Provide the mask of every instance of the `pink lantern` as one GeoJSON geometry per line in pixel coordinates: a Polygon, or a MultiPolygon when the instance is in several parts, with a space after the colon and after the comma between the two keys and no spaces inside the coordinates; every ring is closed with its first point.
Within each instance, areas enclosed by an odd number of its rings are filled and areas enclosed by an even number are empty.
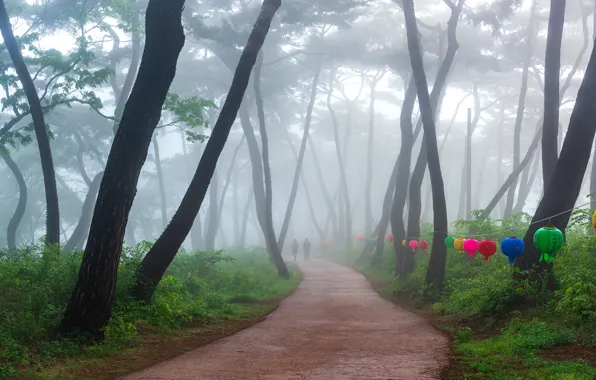
{"type": "Polygon", "coordinates": [[[467,252],[469,257],[475,257],[475,253],[477,252],[479,247],[479,243],[477,240],[473,239],[466,239],[464,242],[463,247],[465,252],[466,251],[467,252]]]}
{"type": "Polygon", "coordinates": [[[410,240],[408,244],[410,248],[411,248],[414,253],[418,247],[419,243],[415,240],[410,240]]]}

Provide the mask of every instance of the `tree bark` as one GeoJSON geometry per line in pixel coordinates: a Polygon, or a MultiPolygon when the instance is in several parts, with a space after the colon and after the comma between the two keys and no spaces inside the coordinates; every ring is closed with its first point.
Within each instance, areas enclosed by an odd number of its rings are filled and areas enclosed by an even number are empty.
{"type": "Polygon", "coordinates": [[[22,55],[20,47],[14,35],[8,14],[6,9],[4,0],[0,1],[0,31],[4,40],[5,45],[13,63],[14,68],[21,83],[28,102],[40,154],[42,172],[44,180],[44,185],[47,211],[46,212],[46,232],[45,243],[48,245],[59,245],[60,241],[60,230],[59,203],[52,154],[43,111],[36,88],[22,55]]]}
{"type": "Polygon", "coordinates": [[[96,203],[89,236],[79,274],[71,299],[67,307],[61,326],[63,331],[76,331],[87,333],[96,338],[103,339],[103,330],[110,318],[115,293],[118,267],[126,224],[136,191],[139,175],[146,158],[153,134],[159,121],[162,107],[175,74],[178,57],[184,44],[185,38],[181,20],[184,0],[150,0],[146,14],[146,44],[137,79],[123,113],[121,122],[113,142],[96,203]]]}
{"type": "MultiPolygon", "coordinates": [[[[525,246],[524,254],[516,260],[515,266],[522,270],[529,270],[533,273],[545,273],[550,276],[552,269],[552,263],[539,262],[540,255],[533,243],[533,237],[536,230],[546,225],[551,225],[563,231],[567,226],[572,210],[579,194],[589,159],[596,129],[596,107],[593,106],[596,102],[596,49],[593,50],[579,90],[559,159],[556,166],[549,186],[545,188],[544,194],[524,238],[525,246]]],[[[553,285],[552,276],[548,277],[548,285],[553,285]]]]}
{"type": "Polygon", "coordinates": [[[448,23],[448,47],[446,55],[437,75],[437,80],[433,88],[433,95],[436,91],[436,104],[432,104],[429,94],[423,64],[413,0],[404,0],[403,5],[409,55],[417,90],[424,132],[423,149],[427,151],[428,164],[433,196],[434,231],[432,249],[425,282],[429,284],[434,284],[438,289],[442,288],[445,274],[446,248],[444,241],[448,227],[447,214],[444,187],[434,121],[434,114],[444,82],[458,47],[456,36],[456,26],[465,0],[460,0],[457,5],[447,2],[451,8],[452,14],[448,23]]]}
{"type": "Polygon", "coordinates": [[[104,172],[102,171],[97,174],[89,185],[88,191],[82,208],[81,215],[73,233],[65,244],[62,250],[63,253],[68,253],[74,250],[81,250],[88,235],[96,199],[103,176],[104,172]]]}
{"type": "MultiPolygon", "coordinates": [[[[527,94],[529,70],[534,51],[535,27],[535,23],[537,1],[533,0],[527,33],[526,55],[523,64],[521,86],[517,109],[517,113],[514,128],[513,157],[512,167],[515,168],[519,166],[520,162],[520,150],[521,130],[524,117],[526,94],[527,94]]],[[[518,181],[517,180],[518,176],[514,176],[513,181],[510,186],[506,201],[505,210],[503,217],[506,218],[511,215],[518,181]]]]}
{"type": "MultiPolygon", "coordinates": [[[[265,0],[255,25],[249,37],[239,62],[227,97],[212,131],[196,171],[178,209],[167,227],[144,258],[139,267],[135,289],[135,297],[139,300],[149,301],[157,285],[188,234],[197,215],[216,167],[217,162],[239,110],[247,87],[254,64],[268,32],[273,18],[281,4],[281,0],[265,0]]],[[[289,273],[277,246],[274,234],[271,242],[271,231],[267,232],[268,244],[273,246],[271,258],[277,268],[279,275],[284,278],[289,278],[289,273]]]]}
{"type": "Polygon", "coordinates": [[[303,163],[310,131],[310,127],[314,105],[316,100],[318,82],[320,74],[320,69],[321,63],[320,60],[316,69],[312,84],[309,103],[308,103],[301,145],[299,152],[293,179],[292,186],[284,218],[278,241],[279,246],[283,248],[290,221],[296,196],[303,163]]]}
{"type": "Polygon", "coordinates": [[[153,137],[153,143],[155,164],[160,196],[160,204],[162,224],[162,229],[166,227],[168,222],[167,215],[167,204],[165,186],[160,156],[160,152],[156,134],[153,137]]]}
{"type": "Polygon", "coordinates": [[[374,138],[375,126],[375,114],[376,86],[384,75],[384,71],[380,73],[377,73],[373,79],[370,86],[371,92],[369,106],[369,128],[368,135],[367,158],[367,169],[365,187],[365,232],[367,236],[373,232],[372,228],[373,224],[372,205],[372,195],[373,165],[374,138]]]}
{"type": "Polygon", "coordinates": [[[544,90],[544,120],[542,144],[542,159],[544,188],[548,187],[558,159],[558,143],[557,145],[559,122],[559,110],[560,104],[559,95],[559,91],[561,48],[565,14],[566,0],[550,0],[550,12],[547,36],[545,59],[544,90]]]}
{"type": "MultiPolygon", "coordinates": [[[[17,251],[17,231],[21,221],[26,211],[28,192],[27,185],[20,169],[16,163],[11,157],[9,152],[2,151],[1,156],[14,176],[17,182],[19,191],[19,197],[17,205],[7,227],[7,242],[9,253],[12,255],[16,255],[17,251]]],[[[4,150],[4,147],[0,147],[0,150],[4,150]]]]}

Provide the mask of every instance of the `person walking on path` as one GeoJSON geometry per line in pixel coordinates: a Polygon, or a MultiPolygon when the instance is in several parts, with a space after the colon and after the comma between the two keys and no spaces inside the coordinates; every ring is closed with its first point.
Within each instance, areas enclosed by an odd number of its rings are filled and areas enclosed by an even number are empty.
{"type": "Polygon", "coordinates": [[[297,259],[298,251],[299,247],[299,244],[296,239],[294,239],[292,245],[292,252],[295,262],[297,259]]]}
{"type": "Polygon", "coordinates": [[[311,244],[307,237],[303,243],[304,255],[305,260],[309,260],[311,245],[311,244]]]}

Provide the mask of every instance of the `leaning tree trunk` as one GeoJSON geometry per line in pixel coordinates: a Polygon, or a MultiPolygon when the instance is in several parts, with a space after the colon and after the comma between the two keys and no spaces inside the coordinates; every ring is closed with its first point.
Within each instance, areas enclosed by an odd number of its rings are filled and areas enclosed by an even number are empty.
{"type": "MultiPolygon", "coordinates": [[[[424,131],[423,145],[427,151],[428,163],[433,196],[434,230],[431,253],[425,283],[434,284],[438,289],[442,288],[445,273],[446,251],[444,242],[448,226],[444,187],[441,169],[433,114],[436,108],[436,104],[431,104],[426,78],[424,71],[413,0],[404,0],[403,5],[407,36],[409,56],[416,85],[424,131]]],[[[448,32],[449,47],[444,62],[448,60],[451,52],[451,62],[455,53],[449,51],[457,49],[457,42],[455,38],[455,30],[464,1],[460,0],[457,6],[449,2],[452,12],[452,16],[449,21],[448,32]]],[[[437,94],[437,102],[441,91],[438,87],[437,94]]],[[[436,82],[433,91],[437,86],[436,82]]]]}
{"type": "Polygon", "coordinates": [[[548,284],[553,286],[552,277],[552,263],[539,262],[540,253],[533,244],[533,236],[538,229],[547,225],[551,225],[563,231],[567,226],[571,213],[580,192],[582,183],[590,156],[596,130],[596,78],[596,49],[593,49],[577,97],[561,152],[551,180],[551,184],[545,188],[543,197],[540,202],[524,238],[525,248],[524,254],[516,260],[515,265],[522,270],[528,270],[535,274],[546,274],[549,278],[548,284]]]}
{"type": "Polygon", "coordinates": [[[544,89],[544,121],[542,143],[542,154],[543,178],[544,188],[548,187],[558,159],[558,143],[557,145],[559,122],[559,109],[560,105],[559,96],[559,87],[561,59],[561,47],[565,14],[566,0],[551,0],[546,47],[545,60],[544,89]]]}
{"type": "Polygon", "coordinates": [[[250,207],[255,200],[255,197],[251,195],[253,194],[254,186],[248,194],[245,204],[243,212],[242,223],[240,233],[238,247],[245,247],[246,241],[246,236],[248,220],[249,215],[250,207]]]}
{"type": "Polygon", "coordinates": [[[178,58],[184,44],[185,38],[181,19],[185,0],[150,0],[146,11],[146,44],[137,78],[126,106],[107,161],[92,220],[89,236],[76,285],[62,321],[62,330],[85,332],[96,338],[103,338],[103,331],[110,318],[116,288],[117,272],[122,249],[122,243],[127,220],[134,198],[141,169],[145,162],[150,143],[161,114],[162,107],[171,84],[175,75],[178,58]]]}
{"type": "MultiPolygon", "coordinates": [[[[232,177],[233,173],[237,171],[236,168],[236,160],[239,152],[245,141],[245,136],[243,135],[240,141],[234,150],[231,162],[221,194],[217,210],[217,217],[218,225],[217,232],[221,227],[221,223],[225,199],[227,192],[232,181],[232,177]]],[[[236,199],[234,199],[234,245],[236,245],[237,237],[237,220],[236,207],[237,209],[236,199]]]]}
{"type": "Polygon", "coordinates": [[[367,168],[365,184],[365,233],[367,236],[372,233],[373,218],[372,213],[372,196],[373,164],[374,137],[375,127],[375,104],[376,86],[379,80],[383,77],[384,73],[377,73],[371,83],[371,91],[369,107],[369,128],[368,135],[367,158],[367,168]]]}
{"type": "MultiPolygon", "coordinates": [[[[14,176],[17,182],[19,190],[19,197],[17,205],[7,227],[7,241],[8,249],[11,255],[15,255],[17,251],[17,242],[16,244],[17,231],[21,221],[26,211],[28,192],[26,183],[19,167],[9,154],[11,153],[7,152],[1,152],[1,156],[14,176]]],[[[0,150],[5,150],[5,147],[0,147],[0,150]]]]}
{"type": "Polygon", "coordinates": [[[319,81],[321,61],[316,69],[312,84],[310,99],[307,108],[302,141],[298,156],[297,162],[293,179],[292,186],[280,234],[278,241],[279,246],[283,248],[290,221],[296,196],[303,163],[307,145],[307,142],[309,138],[310,127],[314,104],[316,100],[318,80],[319,81]]]}
{"type": "Polygon", "coordinates": [[[166,195],[165,186],[162,168],[160,156],[160,152],[158,143],[157,136],[154,136],[153,139],[154,157],[159,190],[160,198],[160,205],[162,224],[162,229],[166,227],[168,222],[167,217],[167,210],[166,195]]]}
{"type": "MultiPolygon", "coordinates": [[[[195,173],[177,211],[168,226],[147,254],[139,266],[135,291],[135,297],[139,300],[149,301],[155,289],[189,232],[202,203],[215,170],[216,165],[237,115],[249,81],[251,72],[275,14],[281,4],[281,0],[265,0],[257,20],[238,63],[228,95],[213,129],[195,173]]],[[[289,273],[278,248],[271,257],[281,277],[289,278],[289,273]]],[[[274,239],[270,244],[277,245],[274,239]]]]}
{"type": "MultiPolygon", "coordinates": [[[[416,238],[420,236],[421,198],[421,188],[427,164],[427,158],[429,153],[426,146],[426,128],[423,136],[420,153],[418,157],[414,170],[410,178],[408,216],[407,236],[411,238],[416,238]]],[[[448,46],[447,51],[439,69],[437,75],[430,97],[432,115],[430,116],[434,119],[442,90],[445,85],[449,71],[452,65],[457,51],[459,47],[456,36],[456,30],[460,15],[464,4],[464,0],[459,0],[457,5],[446,2],[451,8],[451,14],[448,24],[448,46]]],[[[441,256],[441,249],[437,248],[438,252],[435,256],[434,267],[432,269],[432,280],[442,284],[443,278],[438,275],[442,269],[444,277],[444,262],[445,258],[441,256]]],[[[409,254],[406,262],[408,272],[413,268],[413,255],[409,254]]],[[[435,197],[440,195],[434,193],[435,186],[431,178],[431,186],[433,189],[433,211],[435,207],[435,197]]],[[[436,215],[435,211],[434,220],[440,219],[442,215],[436,215]]],[[[420,89],[418,89],[418,96],[420,96],[420,89]]],[[[429,274],[431,273],[431,269],[429,265],[429,274]]],[[[444,195],[444,189],[440,190],[444,195]]],[[[436,134],[433,138],[436,140],[436,134]]]]}
{"type": "Polygon", "coordinates": [[[58,245],[60,242],[60,230],[59,203],[52,154],[43,111],[36,88],[23,57],[18,43],[14,35],[8,14],[6,9],[4,0],[0,1],[0,31],[4,40],[4,43],[13,63],[14,68],[21,83],[28,102],[40,154],[42,172],[43,176],[47,210],[46,213],[46,234],[45,243],[49,245],[58,245]]]}
{"type": "Polygon", "coordinates": [[[67,253],[76,250],[82,249],[84,242],[88,235],[96,199],[103,176],[103,171],[96,175],[90,184],[88,190],[82,209],[80,218],[70,238],[64,246],[62,252],[67,253]]]}
{"type": "MultiPolygon", "coordinates": [[[[312,137],[309,135],[308,144],[313,157],[314,165],[318,180],[321,187],[321,191],[329,212],[330,221],[332,232],[333,238],[337,237],[337,233],[338,229],[337,224],[337,212],[336,214],[334,203],[325,184],[325,180],[322,171],[317,153],[315,146],[312,141],[312,137]]],[[[326,231],[324,235],[327,235],[326,231]]]]}
{"type": "Polygon", "coordinates": [[[406,253],[401,241],[406,238],[403,214],[405,204],[407,196],[411,163],[413,140],[413,134],[412,115],[417,95],[416,83],[413,74],[406,89],[400,115],[401,142],[400,149],[394,171],[395,175],[395,182],[391,206],[388,210],[383,210],[379,229],[376,242],[376,247],[374,259],[374,264],[379,265],[381,261],[384,247],[384,243],[383,238],[387,229],[387,224],[390,217],[393,237],[393,242],[395,254],[395,276],[401,274],[404,266],[403,259],[406,253]]]}
{"type": "MultiPolygon", "coordinates": [[[[529,69],[534,50],[536,5],[537,1],[533,0],[532,5],[527,35],[526,55],[524,59],[520,92],[517,109],[517,113],[514,127],[513,158],[512,166],[514,169],[519,166],[520,160],[520,150],[521,130],[524,117],[525,103],[528,86],[529,69]]],[[[510,216],[513,208],[515,194],[517,186],[517,176],[515,176],[508,192],[506,201],[505,210],[503,217],[506,218],[510,216]]]]}

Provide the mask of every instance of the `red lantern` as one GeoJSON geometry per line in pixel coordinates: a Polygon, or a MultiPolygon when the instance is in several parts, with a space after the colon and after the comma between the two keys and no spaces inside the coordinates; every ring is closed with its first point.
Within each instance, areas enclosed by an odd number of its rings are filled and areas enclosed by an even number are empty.
{"type": "Polygon", "coordinates": [[[392,236],[391,234],[388,238],[389,243],[390,242],[393,242],[394,240],[393,234],[392,236]]]}
{"type": "Polygon", "coordinates": [[[478,245],[478,249],[479,253],[483,256],[483,261],[488,261],[490,256],[494,255],[495,254],[497,250],[497,246],[495,242],[491,240],[481,240],[478,245]]]}
{"type": "Polygon", "coordinates": [[[424,240],[420,242],[419,246],[422,251],[426,251],[429,247],[429,243],[425,240],[424,240]]]}

